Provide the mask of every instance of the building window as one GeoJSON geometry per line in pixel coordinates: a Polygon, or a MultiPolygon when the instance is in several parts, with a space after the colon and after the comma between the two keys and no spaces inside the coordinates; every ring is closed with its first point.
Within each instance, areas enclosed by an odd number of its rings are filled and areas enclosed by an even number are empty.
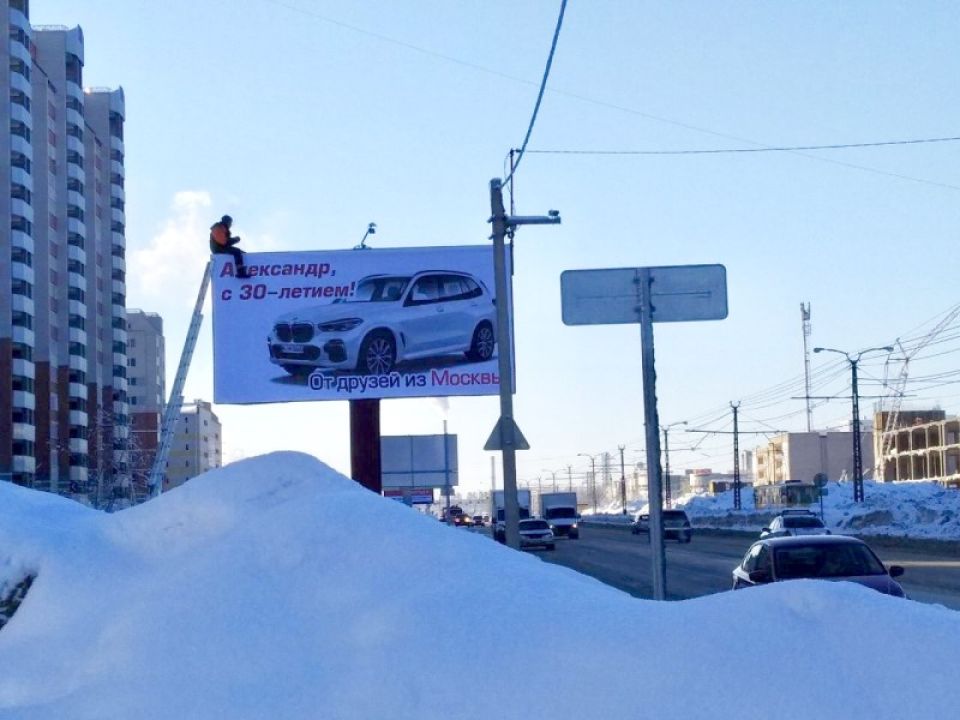
{"type": "Polygon", "coordinates": [[[20,295],[30,298],[32,298],[32,285],[23,279],[12,279],[11,290],[13,294],[20,295]]]}
{"type": "Polygon", "coordinates": [[[130,378],[129,379],[129,383],[131,386],[135,386],[139,383],[137,383],[137,379],[136,377],[132,377],[130,378]]]}

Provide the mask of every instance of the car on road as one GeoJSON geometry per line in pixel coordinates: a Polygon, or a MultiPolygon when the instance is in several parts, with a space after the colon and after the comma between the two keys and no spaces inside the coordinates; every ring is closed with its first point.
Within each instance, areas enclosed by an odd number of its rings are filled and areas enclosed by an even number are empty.
{"type": "MultiPolygon", "coordinates": [[[[684,510],[662,510],[662,516],[664,536],[666,539],[675,538],[681,543],[690,543],[692,538],[692,529],[690,521],[684,510]]],[[[649,521],[649,515],[638,513],[631,525],[631,533],[636,534],[650,534],[649,521]]]]}
{"type": "Polygon", "coordinates": [[[452,521],[455,526],[459,526],[472,527],[474,524],[474,519],[469,515],[464,513],[460,513],[453,516],[453,520],[452,521]]]}
{"type": "Polygon", "coordinates": [[[276,318],[267,339],[270,360],[291,375],[307,375],[318,368],[372,375],[389,374],[399,362],[463,353],[469,361],[482,362],[493,358],[496,340],[494,299],[482,281],[468,273],[438,269],[407,275],[370,275],[357,282],[352,297],[322,305],[294,310],[276,318]]]}
{"type": "Polygon", "coordinates": [[[473,521],[473,525],[477,527],[482,527],[486,525],[483,515],[474,515],[472,519],[473,521]]]}
{"type": "Polygon", "coordinates": [[[530,549],[540,547],[549,550],[555,550],[555,536],[547,521],[540,519],[525,519],[519,521],[519,525],[520,545],[521,549],[530,549]]]}
{"type": "Polygon", "coordinates": [[[830,535],[831,531],[827,529],[821,519],[811,512],[805,511],[785,511],[776,516],[771,522],[769,526],[763,528],[760,534],[760,538],[775,537],[822,535],[830,535]]]}
{"type": "Polygon", "coordinates": [[[856,538],[838,535],[821,535],[766,538],[755,542],[749,549],[741,562],[733,571],[733,590],[792,579],[819,579],[835,581],[844,580],[854,582],[892,596],[906,597],[902,587],[893,579],[902,575],[905,570],[894,564],[887,569],[867,544],[856,538]]]}

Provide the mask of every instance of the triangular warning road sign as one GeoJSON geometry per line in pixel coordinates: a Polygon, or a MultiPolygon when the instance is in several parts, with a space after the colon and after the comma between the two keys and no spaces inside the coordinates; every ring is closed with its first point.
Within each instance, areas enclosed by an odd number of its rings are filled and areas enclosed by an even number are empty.
{"type": "Polygon", "coordinates": [[[531,448],[522,433],[512,418],[501,417],[498,421],[494,429],[484,447],[484,450],[489,451],[502,450],[506,447],[511,447],[515,450],[528,450],[531,448]]]}

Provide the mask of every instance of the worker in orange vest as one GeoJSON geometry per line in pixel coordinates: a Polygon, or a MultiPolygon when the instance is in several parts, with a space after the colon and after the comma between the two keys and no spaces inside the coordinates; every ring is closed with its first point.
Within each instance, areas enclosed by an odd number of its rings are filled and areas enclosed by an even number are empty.
{"type": "Polygon", "coordinates": [[[249,276],[244,264],[244,252],[235,246],[240,242],[240,238],[231,235],[232,217],[228,215],[224,215],[221,220],[211,225],[209,242],[211,253],[216,254],[227,254],[232,255],[236,268],[236,277],[246,280],[249,276]]]}

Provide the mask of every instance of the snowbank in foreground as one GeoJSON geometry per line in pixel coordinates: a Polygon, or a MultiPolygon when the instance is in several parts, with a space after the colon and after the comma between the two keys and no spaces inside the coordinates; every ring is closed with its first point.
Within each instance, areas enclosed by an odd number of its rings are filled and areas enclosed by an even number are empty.
{"type": "MultiPolygon", "coordinates": [[[[828,483],[823,501],[825,524],[830,528],[862,535],[877,535],[940,539],[960,539],[960,491],[947,489],[930,482],[890,483],[865,482],[864,503],[853,502],[853,484],[848,482],[828,483]]],[[[705,527],[758,530],[767,524],[776,511],[771,509],[762,511],[753,509],[753,493],[747,489],[742,495],[744,510],[733,510],[733,492],[729,491],[715,496],[684,496],[673,506],[685,509],[695,526],[705,527]]],[[[808,507],[819,514],[819,503],[808,507]]]]}
{"type": "Polygon", "coordinates": [[[640,601],[577,573],[507,549],[480,535],[450,528],[361,489],[309,456],[280,453],[244,461],[207,474],[150,503],[109,516],[62,499],[0,483],[0,581],[26,571],[38,575],[21,608],[0,632],[0,717],[20,720],[203,719],[449,718],[488,713],[501,718],[767,718],[920,718],[953,716],[960,701],[960,687],[946,669],[960,666],[960,613],[892,598],[847,583],[797,582],[675,603],[640,601]]]}

